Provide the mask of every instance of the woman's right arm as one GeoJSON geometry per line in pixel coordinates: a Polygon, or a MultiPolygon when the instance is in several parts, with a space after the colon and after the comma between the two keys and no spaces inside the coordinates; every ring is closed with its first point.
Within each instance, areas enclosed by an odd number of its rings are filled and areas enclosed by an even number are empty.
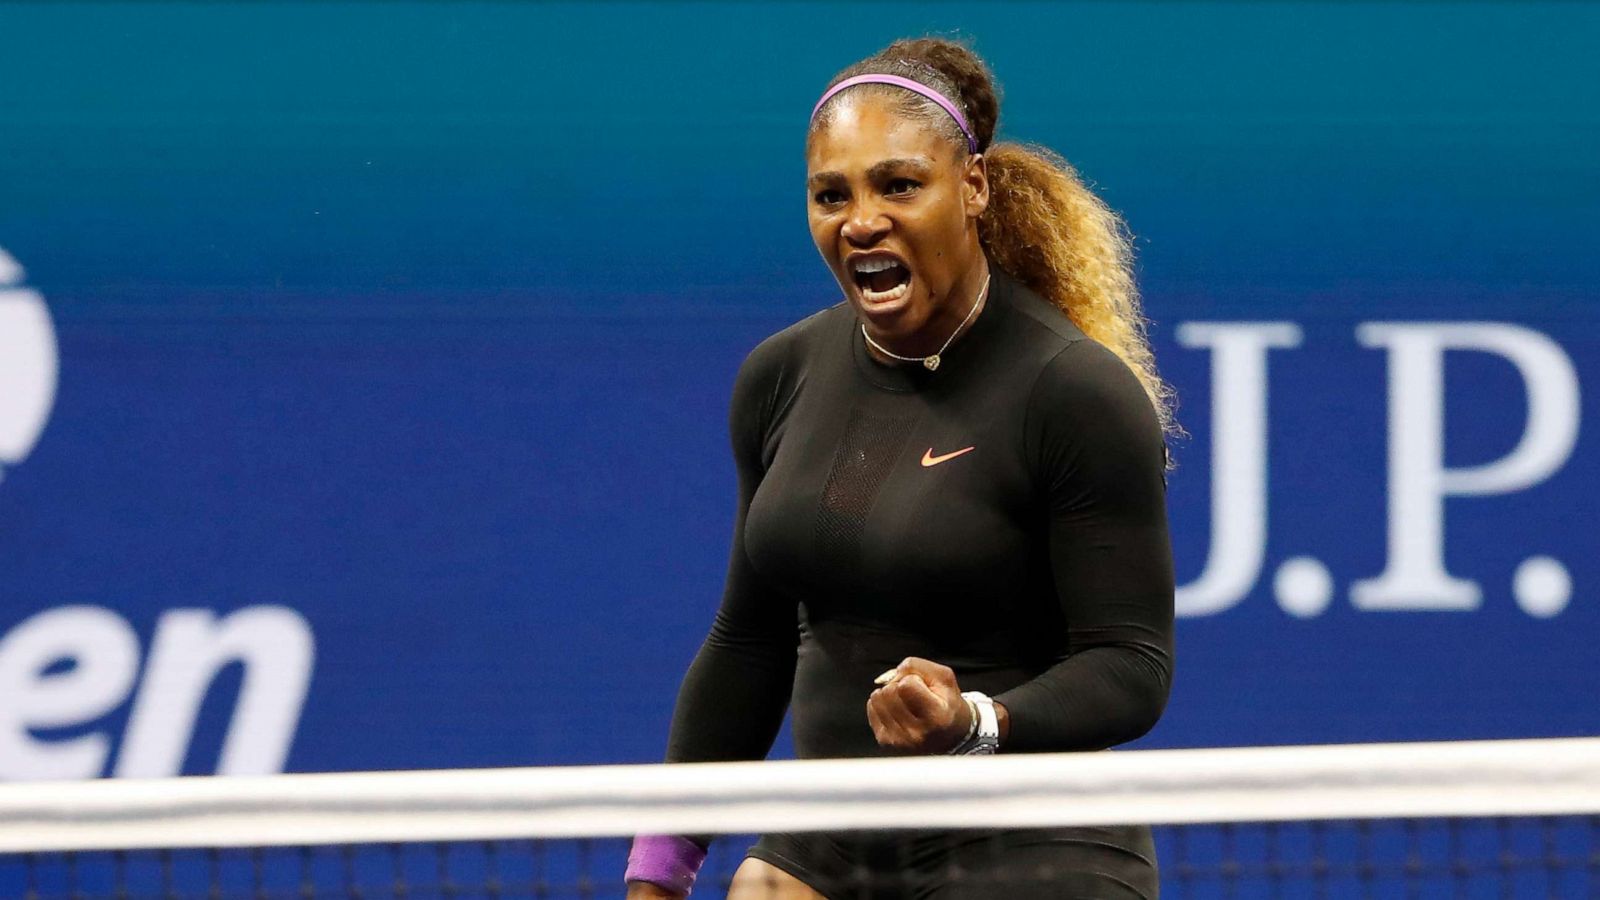
{"type": "MultiPolygon", "coordinates": [[[[745,552],[744,529],[751,502],[765,474],[765,446],[783,369],[771,339],[749,355],[736,380],[730,412],[730,430],[738,481],[738,501],[729,565],[722,601],[708,634],[685,675],[676,701],[666,755],[666,762],[738,761],[764,758],[774,742],[788,704],[795,673],[798,638],[797,607],[793,601],[763,583],[745,552]]],[[[627,900],[674,900],[684,893],[637,879],[628,883],[627,900]]],[[[691,864],[679,862],[663,868],[692,877],[691,864]]],[[[690,838],[703,851],[706,838],[690,838]]],[[[691,855],[694,848],[683,846],[684,854],[691,855]]]]}

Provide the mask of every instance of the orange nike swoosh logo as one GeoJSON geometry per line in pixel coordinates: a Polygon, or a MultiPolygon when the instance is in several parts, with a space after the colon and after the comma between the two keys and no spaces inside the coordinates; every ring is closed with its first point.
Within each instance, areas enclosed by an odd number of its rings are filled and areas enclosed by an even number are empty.
{"type": "Polygon", "coordinates": [[[969,446],[969,447],[949,453],[938,456],[933,456],[931,447],[927,450],[921,460],[922,467],[930,467],[941,463],[975,450],[975,446],[969,446]]]}

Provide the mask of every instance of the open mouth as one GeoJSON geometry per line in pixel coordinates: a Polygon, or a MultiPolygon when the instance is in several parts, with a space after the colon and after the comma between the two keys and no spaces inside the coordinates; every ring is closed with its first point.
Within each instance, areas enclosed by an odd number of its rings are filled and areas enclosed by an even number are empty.
{"type": "Polygon", "coordinates": [[[903,262],[891,256],[881,255],[855,259],[849,265],[850,271],[864,301],[873,304],[889,303],[901,299],[909,291],[911,272],[903,262]]]}

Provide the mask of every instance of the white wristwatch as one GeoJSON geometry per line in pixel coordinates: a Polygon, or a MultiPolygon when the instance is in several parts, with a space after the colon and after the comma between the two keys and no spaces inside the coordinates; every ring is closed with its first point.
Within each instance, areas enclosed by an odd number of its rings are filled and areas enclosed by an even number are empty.
{"type": "Polygon", "coordinates": [[[962,698],[968,703],[973,715],[973,726],[964,740],[950,751],[950,755],[991,755],[997,752],[999,744],[998,720],[993,701],[990,697],[980,692],[971,691],[961,693],[962,698]]]}

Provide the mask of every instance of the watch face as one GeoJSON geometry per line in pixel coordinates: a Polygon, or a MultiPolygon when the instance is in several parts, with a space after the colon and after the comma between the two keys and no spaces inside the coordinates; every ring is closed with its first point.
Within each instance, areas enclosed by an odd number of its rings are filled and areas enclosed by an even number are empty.
{"type": "Polygon", "coordinates": [[[957,751],[957,755],[994,755],[998,748],[998,741],[990,737],[979,736],[968,745],[957,751]]]}

